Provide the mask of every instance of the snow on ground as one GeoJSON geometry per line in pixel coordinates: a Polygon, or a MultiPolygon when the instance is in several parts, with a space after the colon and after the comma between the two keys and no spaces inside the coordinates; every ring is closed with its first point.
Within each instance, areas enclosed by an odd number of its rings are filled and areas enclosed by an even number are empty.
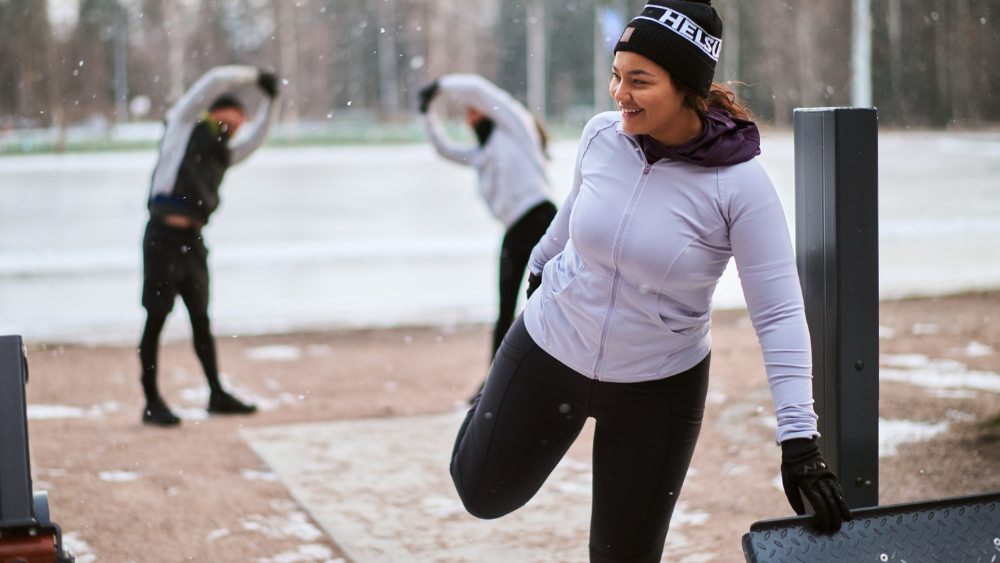
{"type": "Polygon", "coordinates": [[[79,537],[79,532],[64,533],[62,537],[64,549],[74,556],[76,563],[93,563],[97,561],[97,557],[92,551],[87,542],[79,537]]]}
{"type": "MultiPolygon", "coordinates": [[[[429,145],[267,148],[228,173],[223,188],[224,207],[204,232],[211,250],[213,326],[219,334],[269,333],[315,329],[490,321],[496,309],[496,257],[503,231],[476,193],[474,170],[441,160],[429,145]]],[[[145,200],[155,152],[0,157],[0,303],[4,311],[0,333],[21,334],[30,340],[63,340],[77,342],[134,342],[145,318],[139,303],[141,276],[141,238],[146,217],[145,200]]],[[[883,297],[926,295],[1000,286],[1000,261],[983,258],[996,255],[990,237],[1000,223],[1000,191],[993,189],[995,175],[981,154],[995,152],[996,143],[977,135],[882,133],[879,149],[880,290],[883,297]],[[947,152],[942,146],[964,146],[967,152],[947,152]],[[940,185],[950,185],[948,198],[941,197],[940,185]]],[[[790,223],[794,225],[793,142],[788,133],[772,132],[763,141],[761,161],[771,177],[790,223]]],[[[577,143],[554,142],[549,169],[554,200],[561,203],[570,186],[577,143]]],[[[715,308],[744,307],[739,281],[731,263],[714,293],[715,308]]],[[[168,321],[164,337],[172,339],[190,335],[186,316],[174,313],[168,321]]]]}
{"type": "Polygon", "coordinates": [[[883,355],[880,359],[881,366],[879,372],[879,380],[897,382],[939,390],[977,390],[1000,393],[1000,374],[986,371],[967,370],[965,364],[952,360],[934,360],[920,354],[907,354],[905,355],[883,355]]]}
{"type": "MultiPolygon", "coordinates": [[[[958,399],[974,399],[977,391],[1000,393],[1000,375],[992,372],[969,370],[963,363],[953,360],[932,359],[922,354],[880,355],[879,380],[889,381],[927,388],[929,393],[939,397],[958,399]]],[[[971,415],[953,410],[948,412],[948,420],[933,422],[879,419],[879,457],[888,457],[896,455],[901,444],[924,442],[946,431],[953,421],[968,422],[971,415]]],[[[936,325],[917,323],[913,328],[914,334],[937,333],[936,325]],[[930,332],[926,332],[930,326],[936,327],[930,332]],[[916,327],[923,327],[919,332],[916,327]]],[[[984,350],[986,346],[973,342],[965,349],[975,352],[967,355],[991,353],[984,350]]]]}

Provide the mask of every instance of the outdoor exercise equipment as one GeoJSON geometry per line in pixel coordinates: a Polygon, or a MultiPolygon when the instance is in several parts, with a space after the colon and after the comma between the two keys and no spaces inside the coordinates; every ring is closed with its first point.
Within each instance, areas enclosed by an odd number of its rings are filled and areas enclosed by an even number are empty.
{"type": "Polygon", "coordinates": [[[877,117],[875,108],[798,109],[794,112],[796,240],[797,262],[812,346],[813,390],[822,453],[842,484],[845,500],[852,509],[878,505],[878,224],[877,117]]]}
{"type": "Polygon", "coordinates": [[[33,492],[30,473],[25,390],[28,374],[26,352],[20,336],[0,336],[0,563],[73,563],[74,557],[63,550],[61,528],[50,520],[47,493],[43,491],[33,492]]]}
{"type": "Polygon", "coordinates": [[[796,237],[797,261],[812,342],[815,408],[819,417],[820,445],[825,458],[838,477],[855,519],[833,534],[819,532],[813,515],[756,522],[742,540],[747,563],[809,563],[818,562],[911,563],[937,561],[995,562],[1000,556],[1000,492],[878,507],[878,229],[877,115],[875,108],[822,108],[794,110],[796,198],[796,237]]]}

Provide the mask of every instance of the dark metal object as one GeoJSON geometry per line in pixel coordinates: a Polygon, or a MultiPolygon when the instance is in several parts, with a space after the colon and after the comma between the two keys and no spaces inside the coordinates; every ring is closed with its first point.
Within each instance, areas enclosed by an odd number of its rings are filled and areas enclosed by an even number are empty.
{"type": "Polygon", "coordinates": [[[49,561],[57,563],[72,563],[74,558],[63,550],[61,528],[49,520],[48,496],[44,491],[32,492],[27,426],[25,387],[28,375],[26,353],[20,336],[0,336],[0,555],[3,561],[49,561]],[[38,558],[48,552],[52,557],[38,558]]]}
{"type": "Polygon", "coordinates": [[[825,563],[830,562],[857,563],[918,563],[939,561],[988,562],[1000,559],[1000,493],[985,494],[853,510],[854,521],[844,524],[838,532],[831,534],[818,532],[814,515],[764,521],[753,524],[749,533],[743,536],[743,550],[747,563],[825,563]]]}
{"type": "Polygon", "coordinates": [[[842,485],[845,499],[852,509],[878,505],[878,227],[877,116],[875,108],[824,108],[794,110],[794,129],[796,190],[796,243],[798,268],[812,344],[815,406],[819,418],[820,448],[842,485]]]}

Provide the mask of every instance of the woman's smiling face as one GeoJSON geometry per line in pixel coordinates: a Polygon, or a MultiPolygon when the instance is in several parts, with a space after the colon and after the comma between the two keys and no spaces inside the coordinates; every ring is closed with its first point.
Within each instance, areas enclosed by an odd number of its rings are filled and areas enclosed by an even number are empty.
{"type": "Polygon", "coordinates": [[[609,91],[621,110],[623,131],[631,135],[647,134],[665,145],[681,144],[689,139],[673,142],[684,135],[678,136],[678,132],[691,126],[691,116],[700,128],[700,120],[695,112],[683,105],[684,95],[675,85],[670,75],[661,67],[646,57],[632,52],[620,51],[615,54],[609,91]]]}

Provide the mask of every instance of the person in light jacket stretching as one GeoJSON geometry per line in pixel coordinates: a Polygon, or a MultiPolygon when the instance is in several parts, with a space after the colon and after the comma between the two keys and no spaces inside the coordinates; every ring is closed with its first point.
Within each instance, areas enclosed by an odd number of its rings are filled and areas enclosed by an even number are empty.
{"type": "Polygon", "coordinates": [[[506,230],[501,247],[499,270],[499,310],[493,333],[492,356],[496,353],[504,336],[514,320],[518,295],[532,249],[545,232],[556,213],[556,207],[549,199],[549,186],[544,167],[546,142],[544,130],[527,109],[509,94],[481,76],[468,74],[453,74],[445,76],[420,90],[420,111],[424,115],[427,134],[440,155],[452,161],[474,167],[478,174],[480,192],[495,217],[504,223],[506,230]],[[438,119],[428,109],[438,93],[443,93],[454,102],[464,107],[466,122],[474,131],[478,141],[476,145],[460,145],[448,140],[438,119]]]}
{"type": "Polygon", "coordinates": [[[712,342],[710,331],[712,294],[730,258],[735,257],[751,320],[760,343],[777,418],[776,440],[782,449],[781,475],[786,497],[796,513],[804,514],[803,496],[814,506],[819,527],[834,532],[851,516],[837,480],[820,453],[812,393],[810,340],[789,232],[777,194],[758,159],[760,134],[732,93],[712,81],[722,37],[722,21],[708,1],[651,0],[624,30],[616,47],[609,90],[620,111],[599,114],[586,125],[578,149],[572,190],[530,258],[529,302],[504,339],[483,390],[458,432],[450,469],[458,494],[472,516],[495,519],[521,507],[533,496],[569,448],[589,417],[595,418],[590,549],[591,563],[659,563],[670,522],[697,442],[705,407],[712,342]]]}
{"type": "Polygon", "coordinates": [[[278,82],[276,75],[247,66],[220,66],[209,71],[167,112],[165,130],[152,180],[148,201],[149,217],[143,240],[143,278],[142,304],[148,313],[139,349],[142,371],[141,380],[146,399],[142,422],[162,426],[178,425],[180,420],[168,407],[159,392],[157,384],[157,359],[160,334],[177,295],[183,299],[192,323],[194,348],[204,370],[210,389],[208,412],[215,414],[250,414],[257,408],[241,401],[224,390],[219,379],[214,339],[211,333],[208,313],[209,293],[208,251],[200,233],[219,204],[219,189],[227,168],[244,160],[265,141],[277,115],[278,82]],[[266,95],[247,134],[238,142],[231,141],[246,120],[246,112],[241,102],[229,91],[254,82],[266,95]]]}

